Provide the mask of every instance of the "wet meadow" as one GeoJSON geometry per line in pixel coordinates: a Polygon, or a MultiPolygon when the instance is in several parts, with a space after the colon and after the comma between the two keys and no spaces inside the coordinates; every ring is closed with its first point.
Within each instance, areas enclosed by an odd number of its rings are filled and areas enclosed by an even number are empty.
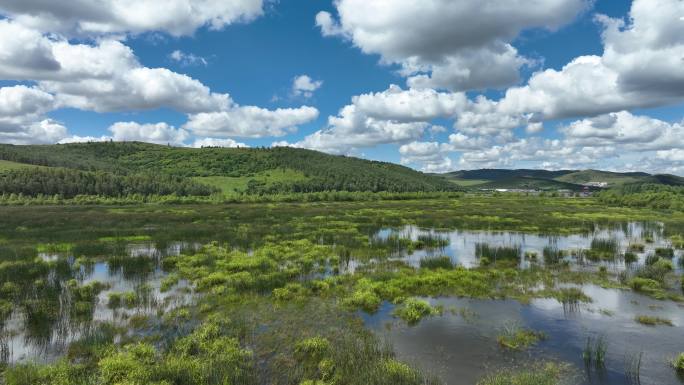
{"type": "Polygon", "coordinates": [[[684,384],[684,212],[606,206],[591,198],[558,198],[509,195],[489,196],[466,195],[384,201],[96,206],[0,206],[0,384],[167,384],[479,384],[684,384]]]}

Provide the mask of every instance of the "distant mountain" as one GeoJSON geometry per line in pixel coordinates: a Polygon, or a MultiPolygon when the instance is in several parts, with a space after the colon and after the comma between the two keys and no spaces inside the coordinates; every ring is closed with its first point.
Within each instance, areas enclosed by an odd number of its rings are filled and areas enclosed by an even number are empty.
{"type": "Polygon", "coordinates": [[[477,188],[484,189],[513,189],[536,190],[543,190],[552,191],[561,190],[580,191],[584,189],[582,185],[564,182],[552,179],[537,178],[524,176],[516,176],[511,178],[496,180],[478,185],[477,188]]]}
{"type": "Polygon", "coordinates": [[[204,184],[228,192],[271,193],[288,192],[347,191],[395,192],[446,191],[460,189],[441,177],[426,174],[392,163],[372,161],[343,156],[335,156],[315,151],[285,147],[271,148],[185,148],[136,142],[98,142],[51,145],[37,145],[23,146],[0,144],[0,177],[4,172],[6,181],[15,183],[30,183],[34,185],[59,184],[60,180],[77,179],[102,180],[109,184],[122,179],[100,175],[109,174],[114,176],[157,175],[191,179],[195,183],[204,184]],[[43,171],[38,181],[31,180],[33,174],[25,169],[26,164],[73,170],[69,173],[60,172],[57,177],[49,171],[43,171]],[[82,174],[84,172],[98,175],[82,174]]]}
{"type": "Polygon", "coordinates": [[[459,186],[474,189],[524,189],[547,190],[569,189],[575,191],[582,190],[586,186],[593,188],[609,188],[629,184],[642,183],[672,185],[684,185],[684,178],[672,175],[653,175],[642,172],[630,172],[622,173],[597,170],[561,170],[555,171],[532,169],[481,169],[477,170],[466,170],[440,174],[444,178],[459,186]]]}
{"type": "Polygon", "coordinates": [[[547,179],[553,179],[568,174],[576,172],[572,170],[551,171],[540,169],[515,169],[511,170],[507,169],[480,169],[478,170],[466,170],[451,172],[443,175],[453,179],[476,180],[484,180],[491,181],[509,179],[516,177],[523,177],[547,179]]]}
{"type": "Polygon", "coordinates": [[[658,174],[656,175],[652,175],[647,179],[654,183],[672,186],[684,186],[684,178],[675,175],[667,174],[658,174]]]}

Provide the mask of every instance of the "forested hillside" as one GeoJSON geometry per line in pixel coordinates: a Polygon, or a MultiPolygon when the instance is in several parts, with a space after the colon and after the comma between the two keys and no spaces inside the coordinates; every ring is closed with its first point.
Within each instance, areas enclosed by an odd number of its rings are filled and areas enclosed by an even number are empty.
{"type": "MultiPolygon", "coordinates": [[[[684,210],[684,186],[644,183],[633,183],[601,192],[598,196],[599,200],[604,203],[614,205],[636,207],[647,207],[661,209],[684,210]]],[[[681,181],[682,177],[670,176],[669,182],[677,181],[681,181]]]]}
{"type": "Polygon", "coordinates": [[[55,189],[46,187],[61,179],[65,183],[72,181],[84,182],[89,186],[100,186],[83,188],[83,194],[100,191],[102,185],[116,185],[116,188],[102,190],[104,194],[127,192],[138,192],[141,188],[128,186],[155,174],[162,179],[149,181],[157,186],[160,193],[193,194],[204,195],[207,191],[196,188],[196,184],[206,179],[212,181],[206,185],[221,184],[221,178],[234,182],[236,178],[246,186],[245,193],[255,194],[289,192],[349,191],[388,192],[422,192],[455,190],[456,186],[439,177],[424,174],[409,168],[390,163],[369,161],[351,157],[335,156],[309,150],[289,148],[265,148],[261,149],[241,148],[181,148],[134,142],[102,142],[73,144],[20,146],[0,145],[0,160],[33,165],[82,171],[79,173],[67,173],[39,172],[35,168],[7,174],[0,193],[16,192],[19,182],[36,188],[25,188],[23,194],[52,194],[55,189]],[[287,172],[298,176],[292,179],[282,178],[272,181],[263,176],[276,171],[287,172]],[[93,179],[106,180],[110,182],[89,182],[93,179]],[[160,187],[168,182],[166,189],[160,187]]]}
{"type": "Polygon", "coordinates": [[[8,171],[0,174],[0,192],[7,194],[21,194],[26,196],[47,195],[52,196],[56,195],[66,198],[72,198],[79,195],[94,195],[119,197],[137,194],[144,195],[208,196],[218,191],[216,188],[197,183],[190,179],[161,174],[145,174],[121,175],[100,171],[92,172],[59,168],[34,168],[8,171]]]}
{"type": "Polygon", "coordinates": [[[558,170],[554,171],[530,169],[479,169],[477,170],[464,170],[441,174],[445,179],[457,185],[477,189],[506,188],[511,189],[527,189],[548,190],[567,189],[576,191],[581,190],[586,186],[609,188],[637,183],[641,184],[684,185],[684,178],[665,174],[653,175],[642,172],[613,172],[597,170],[558,170]]]}

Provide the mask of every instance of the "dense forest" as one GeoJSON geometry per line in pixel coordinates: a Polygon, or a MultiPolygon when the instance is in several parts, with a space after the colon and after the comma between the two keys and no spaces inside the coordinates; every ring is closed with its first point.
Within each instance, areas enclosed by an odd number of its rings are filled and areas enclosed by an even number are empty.
{"type": "Polygon", "coordinates": [[[597,196],[600,201],[606,204],[634,207],[646,207],[659,209],[684,210],[684,186],[672,186],[660,184],[640,183],[633,183],[607,190],[600,193],[597,196]]]}
{"type": "Polygon", "coordinates": [[[208,196],[218,191],[214,188],[197,183],[190,179],[161,174],[149,174],[117,175],[112,173],[99,171],[91,172],[58,168],[28,168],[0,173],[0,192],[7,194],[20,194],[26,196],[46,195],[50,196],[57,195],[64,198],[71,198],[81,195],[96,195],[112,197],[120,197],[137,194],[144,195],[208,196]]]}
{"type": "MultiPolygon", "coordinates": [[[[293,192],[349,191],[372,192],[427,192],[456,190],[456,186],[442,178],[421,173],[409,168],[390,163],[371,161],[342,156],[335,156],[309,150],[289,148],[181,148],[134,142],[102,142],[73,144],[22,146],[0,145],[0,159],[26,164],[73,169],[88,172],[107,172],[114,176],[136,176],[142,173],[150,173],[178,178],[203,177],[221,177],[250,178],[258,173],[278,169],[289,169],[304,174],[303,180],[264,184],[254,180],[249,183],[247,193],[256,194],[267,194],[293,192]]],[[[44,173],[36,177],[44,179],[44,173]]]]}

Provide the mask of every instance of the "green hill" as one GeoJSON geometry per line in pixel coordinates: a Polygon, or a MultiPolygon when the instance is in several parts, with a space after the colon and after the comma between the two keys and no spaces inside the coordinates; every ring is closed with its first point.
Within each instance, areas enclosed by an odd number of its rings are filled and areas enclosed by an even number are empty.
{"type": "MultiPolygon", "coordinates": [[[[391,163],[371,161],[350,157],[330,155],[310,150],[290,148],[182,148],[136,142],[100,142],[53,145],[34,145],[28,146],[0,145],[0,159],[18,164],[47,166],[82,172],[105,174],[124,176],[151,175],[183,178],[227,192],[265,193],[334,191],[407,192],[456,190],[455,186],[442,178],[421,173],[409,168],[391,163]]],[[[46,178],[57,178],[52,172],[41,176],[44,183],[57,183],[61,180],[91,178],[91,175],[72,175],[60,174],[58,180],[46,182],[46,178]]],[[[19,179],[19,176],[4,175],[8,178],[19,179]]],[[[129,179],[115,179],[123,182],[129,179]]]]}
{"type": "Polygon", "coordinates": [[[608,187],[644,181],[647,178],[651,177],[651,174],[637,172],[627,173],[621,173],[593,170],[582,170],[563,175],[556,178],[556,180],[576,184],[597,183],[606,182],[608,187]]]}
{"type": "Polygon", "coordinates": [[[480,169],[478,170],[464,170],[443,174],[446,177],[451,179],[474,180],[481,180],[490,181],[507,179],[511,179],[517,177],[524,177],[546,179],[552,179],[575,172],[571,170],[549,171],[550,170],[521,169],[516,169],[512,170],[506,169],[480,169]]]}
{"type": "Polygon", "coordinates": [[[677,176],[669,174],[658,174],[656,175],[650,176],[646,182],[659,184],[671,186],[684,186],[684,178],[677,176]]]}
{"type": "Polygon", "coordinates": [[[23,163],[11,162],[13,161],[0,160],[0,172],[7,171],[19,170],[22,169],[39,167],[32,165],[23,163]]]}
{"type": "Polygon", "coordinates": [[[516,176],[511,178],[498,180],[477,185],[477,188],[486,189],[515,189],[538,190],[560,190],[581,191],[584,187],[580,185],[555,180],[522,176],[516,176]]]}
{"type": "Polygon", "coordinates": [[[553,189],[568,189],[576,191],[582,189],[585,184],[596,188],[598,184],[606,184],[602,187],[608,188],[636,183],[646,183],[670,185],[679,185],[684,183],[684,178],[671,175],[652,175],[641,172],[631,172],[623,173],[594,170],[561,170],[555,171],[527,169],[482,169],[457,171],[440,175],[455,185],[476,189],[484,189],[495,188],[548,190],[553,189]]]}

